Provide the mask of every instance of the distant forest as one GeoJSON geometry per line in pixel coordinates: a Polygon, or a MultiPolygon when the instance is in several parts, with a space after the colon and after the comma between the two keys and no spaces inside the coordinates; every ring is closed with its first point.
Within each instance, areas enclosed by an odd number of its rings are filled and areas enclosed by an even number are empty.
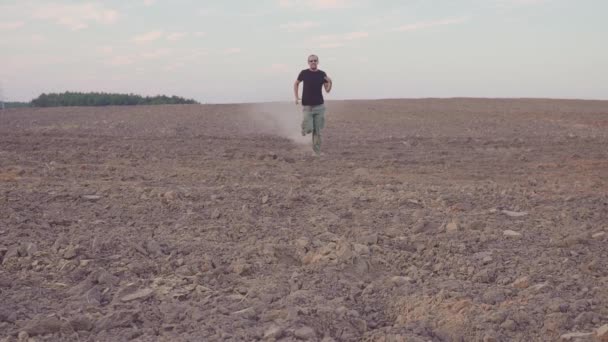
{"type": "Polygon", "coordinates": [[[4,102],[4,108],[17,108],[28,107],[32,105],[28,102],[4,102]]]}
{"type": "Polygon", "coordinates": [[[177,96],[170,96],[160,95],[152,97],[143,97],[139,95],[129,94],[121,94],[94,92],[87,93],[75,92],[58,93],[42,94],[38,97],[32,100],[29,105],[33,107],[47,107],[70,106],[110,106],[133,105],[150,105],[173,104],[197,104],[196,100],[182,98],[177,96]]]}

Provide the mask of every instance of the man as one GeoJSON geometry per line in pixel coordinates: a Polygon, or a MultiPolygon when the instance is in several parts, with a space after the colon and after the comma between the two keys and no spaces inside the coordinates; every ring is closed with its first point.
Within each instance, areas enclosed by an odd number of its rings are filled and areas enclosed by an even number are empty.
{"type": "Polygon", "coordinates": [[[323,70],[318,69],[319,59],[317,55],[309,55],[308,60],[309,68],[301,71],[297,79],[294,84],[294,92],[296,105],[300,104],[299,89],[300,82],[304,82],[301,103],[303,107],[302,136],[312,132],[313,151],[320,156],[321,138],[321,131],[324,127],[325,121],[325,111],[324,100],[322,92],[323,86],[328,94],[331,90],[332,86],[332,81],[323,70]]]}

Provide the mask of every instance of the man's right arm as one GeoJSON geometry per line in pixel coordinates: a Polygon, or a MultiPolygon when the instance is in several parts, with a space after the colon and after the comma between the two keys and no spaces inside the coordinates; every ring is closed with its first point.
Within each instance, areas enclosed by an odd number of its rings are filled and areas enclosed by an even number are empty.
{"type": "Polygon", "coordinates": [[[294,91],[295,103],[296,105],[299,104],[300,100],[299,93],[299,85],[302,81],[298,79],[294,83],[294,91]]]}

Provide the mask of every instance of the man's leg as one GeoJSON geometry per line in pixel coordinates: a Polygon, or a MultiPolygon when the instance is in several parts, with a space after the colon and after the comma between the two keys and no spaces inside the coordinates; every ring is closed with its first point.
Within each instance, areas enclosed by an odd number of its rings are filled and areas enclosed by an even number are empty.
{"type": "Polygon", "coordinates": [[[324,127],[325,121],[325,108],[322,104],[321,106],[317,106],[313,112],[313,149],[315,153],[320,154],[321,143],[322,141],[321,132],[324,127]]]}
{"type": "Polygon", "coordinates": [[[303,113],[303,117],[301,126],[302,130],[302,136],[306,136],[305,135],[313,132],[314,125],[312,107],[310,106],[302,106],[303,113]]]}

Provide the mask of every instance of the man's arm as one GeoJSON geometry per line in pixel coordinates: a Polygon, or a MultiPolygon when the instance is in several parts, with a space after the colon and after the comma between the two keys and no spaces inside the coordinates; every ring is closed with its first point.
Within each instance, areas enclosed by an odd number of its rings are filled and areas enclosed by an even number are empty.
{"type": "Polygon", "coordinates": [[[299,83],[303,81],[297,80],[294,83],[294,91],[295,103],[296,105],[299,104],[300,100],[299,93],[299,83]]]}
{"type": "Polygon", "coordinates": [[[325,90],[328,94],[331,91],[333,82],[329,76],[325,76],[325,80],[324,85],[325,90]]]}

